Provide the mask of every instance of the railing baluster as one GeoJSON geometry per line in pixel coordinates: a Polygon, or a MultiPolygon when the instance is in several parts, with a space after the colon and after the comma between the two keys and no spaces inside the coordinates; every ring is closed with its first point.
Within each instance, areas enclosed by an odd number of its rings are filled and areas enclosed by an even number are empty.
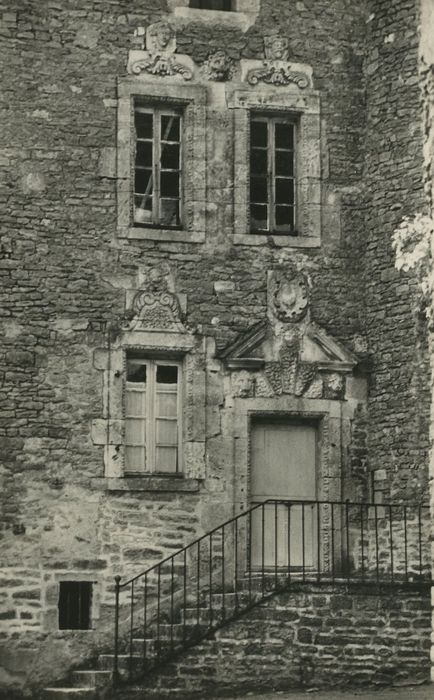
{"type": "Polygon", "coordinates": [[[345,504],[345,510],[346,532],[346,562],[347,584],[350,580],[350,554],[349,531],[349,503],[348,498],[345,504]]]}
{"type": "Polygon", "coordinates": [[[149,574],[145,573],[145,577],[143,593],[144,618],[143,619],[143,668],[144,672],[146,671],[147,651],[147,610],[148,588],[148,575],[149,574]]]}
{"type": "Polygon", "coordinates": [[[234,566],[235,570],[234,572],[235,594],[235,606],[238,611],[238,522],[236,519],[234,522],[235,531],[234,536],[234,546],[235,550],[234,553],[234,566]]]}
{"type": "Polygon", "coordinates": [[[305,581],[305,505],[303,501],[302,506],[302,579],[304,583],[305,581]]]}
{"type": "Polygon", "coordinates": [[[379,551],[378,528],[378,508],[377,504],[374,504],[375,520],[375,538],[376,560],[376,577],[377,585],[379,582],[379,551]]]}
{"type": "Polygon", "coordinates": [[[288,547],[288,581],[290,584],[291,578],[291,503],[289,503],[288,506],[288,522],[287,527],[288,547]]]}
{"type": "Polygon", "coordinates": [[[225,527],[223,524],[222,531],[222,619],[224,620],[226,619],[225,598],[225,527]]]}
{"type": "Polygon", "coordinates": [[[197,625],[199,628],[200,620],[200,539],[197,544],[197,570],[196,603],[196,613],[197,625]]]}
{"type": "Polygon", "coordinates": [[[173,653],[174,646],[173,631],[174,606],[174,555],[171,560],[171,601],[170,599],[171,616],[170,641],[170,645],[171,653],[173,653]]]}
{"type": "Polygon", "coordinates": [[[134,579],[131,583],[131,590],[130,613],[130,631],[129,654],[129,680],[131,680],[132,676],[133,652],[133,638],[134,616],[134,586],[135,582],[134,579]]]}
{"type": "Polygon", "coordinates": [[[407,583],[408,581],[408,552],[407,529],[407,506],[404,505],[404,557],[405,575],[405,579],[407,583]]]}
{"type": "Polygon", "coordinates": [[[186,606],[187,600],[187,549],[184,549],[183,564],[183,570],[184,575],[183,580],[183,634],[182,632],[183,640],[183,646],[185,646],[186,640],[186,612],[187,604],[186,606]]]}
{"type": "Polygon", "coordinates": [[[360,508],[360,525],[361,533],[360,531],[361,541],[361,565],[362,581],[364,581],[365,577],[364,551],[364,528],[363,530],[364,522],[364,513],[363,506],[361,503],[360,508]]]}
{"type": "Polygon", "coordinates": [[[263,501],[262,506],[262,545],[261,549],[262,569],[262,598],[265,594],[265,504],[263,501]]]}
{"type": "Polygon", "coordinates": [[[334,510],[334,502],[331,505],[331,555],[332,577],[332,582],[334,585],[335,577],[335,533],[334,510]]]}
{"type": "Polygon", "coordinates": [[[251,605],[252,599],[252,512],[253,511],[249,510],[249,522],[248,529],[249,527],[248,536],[248,563],[249,569],[248,573],[249,581],[249,605],[251,605]]]}
{"type": "Polygon", "coordinates": [[[422,548],[422,522],[421,518],[422,514],[422,508],[423,507],[419,506],[418,511],[418,529],[419,551],[419,575],[421,579],[422,577],[423,571],[422,548]]]}
{"type": "Polygon", "coordinates": [[[394,566],[393,543],[393,536],[392,513],[392,505],[389,505],[389,526],[390,548],[390,554],[391,576],[391,581],[393,584],[394,580],[394,566]]]}
{"type": "Polygon", "coordinates": [[[157,631],[156,650],[156,654],[159,661],[160,658],[160,650],[161,652],[160,645],[160,621],[161,599],[161,564],[158,565],[157,582],[157,631]]]}
{"type": "Polygon", "coordinates": [[[279,587],[278,586],[278,519],[277,500],[274,503],[274,539],[275,541],[274,554],[275,584],[275,588],[279,587]]]}
{"type": "Polygon", "coordinates": [[[209,625],[212,629],[213,621],[213,609],[212,598],[213,592],[212,594],[213,582],[213,562],[212,558],[213,550],[213,534],[211,531],[209,539],[209,602],[210,620],[209,625]]]}
{"type": "Polygon", "coordinates": [[[321,541],[320,518],[320,503],[318,502],[316,506],[317,514],[317,572],[317,580],[319,584],[321,577],[321,541]]]}
{"type": "Polygon", "coordinates": [[[115,580],[115,622],[114,645],[114,655],[113,678],[113,683],[115,687],[119,684],[119,658],[118,660],[119,652],[119,609],[120,587],[120,583],[121,577],[116,575],[115,580]]]}

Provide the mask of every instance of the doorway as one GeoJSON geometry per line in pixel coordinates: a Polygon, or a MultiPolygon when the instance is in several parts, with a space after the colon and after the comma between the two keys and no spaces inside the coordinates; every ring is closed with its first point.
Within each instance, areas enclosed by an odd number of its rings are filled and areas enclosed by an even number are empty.
{"type": "Polygon", "coordinates": [[[315,504],[295,504],[287,501],[314,501],[317,497],[317,452],[318,428],[312,423],[297,421],[286,418],[272,419],[261,418],[252,422],[251,445],[251,505],[263,504],[252,513],[251,551],[251,566],[255,569],[261,568],[312,569],[316,567],[317,535],[317,509],[315,504]],[[264,503],[270,499],[272,503],[264,503]]]}

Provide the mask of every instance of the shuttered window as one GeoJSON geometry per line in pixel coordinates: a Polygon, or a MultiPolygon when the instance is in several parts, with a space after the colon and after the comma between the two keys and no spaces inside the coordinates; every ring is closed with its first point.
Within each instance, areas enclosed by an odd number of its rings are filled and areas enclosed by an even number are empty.
{"type": "Polygon", "coordinates": [[[177,473],[181,471],[180,458],[180,407],[181,367],[180,363],[127,356],[127,370],[125,400],[125,469],[127,473],[153,472],[158,473],[177,473]]]}
{"type": "Polygon", "coordinates": [[[134,210],[134,225],[168,228],[180,228],[182,223],[182,115],[180,111],[164,109],[152,109],[136,104],[134,113],[135,137],[134,210]]]}
{"type": "Polygon", "coordinates": [[[251,230],[255,233],[296,234],[296,123],[287,117],[253,115],[251,120],[250,137],[250,210],[251,230]]]}

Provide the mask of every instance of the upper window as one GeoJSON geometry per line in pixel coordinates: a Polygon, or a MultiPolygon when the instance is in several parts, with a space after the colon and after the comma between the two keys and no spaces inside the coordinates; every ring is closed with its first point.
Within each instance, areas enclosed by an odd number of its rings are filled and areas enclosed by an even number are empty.
{"type": "Polygon", "coordinates": [[[282,116],[269,116],[253,115],[251,119],[250,138],[250,211],[251,229],[253,233],[296,234],[296,123],[293,119],[282,116]]]}
{"type": "Polygon", "coordinates": [[[189,8],[205,9],[212,10],[231,11],[232,9],[232,0],[190,0],[189,8]]]}
{"type": "Polygon", "coordinates": [[[181,368],[180,364],[172,361],[152,360],[138,357],[133,354],[127,354],[127,369],[125,399],[125,469],[127,473],[140,473],[147,472],[175,474],[181,471],[180,452],[181,429],[180,422],[180,380],[181,368]]]}
{"type": "Polygon", "coordinates": [[[150,108],[135,103],[135,167],[134,190],[134,225],[145,226],[180,229],[182,222],[182,113],[178,110],[150,108]]]}

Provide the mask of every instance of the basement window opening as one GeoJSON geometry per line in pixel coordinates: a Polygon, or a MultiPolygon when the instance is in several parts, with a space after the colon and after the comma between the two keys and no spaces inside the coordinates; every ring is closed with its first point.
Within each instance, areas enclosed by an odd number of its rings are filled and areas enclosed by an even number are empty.
{"type": "Polygon", "coordinates": [[[189,8],[210,10],[227,11],[233,11],[232,3],[233,4],[232,0],[190,0],[189,8]]]}
{"type": "Polygon", "coordinates": [[[89,581],[61,581],[59,585],[59,599],[58,603],[59,617],[59,629],[64,630],[87,630],[91,629],[91,616],[92,594],[93,583],[89,581]]]}

